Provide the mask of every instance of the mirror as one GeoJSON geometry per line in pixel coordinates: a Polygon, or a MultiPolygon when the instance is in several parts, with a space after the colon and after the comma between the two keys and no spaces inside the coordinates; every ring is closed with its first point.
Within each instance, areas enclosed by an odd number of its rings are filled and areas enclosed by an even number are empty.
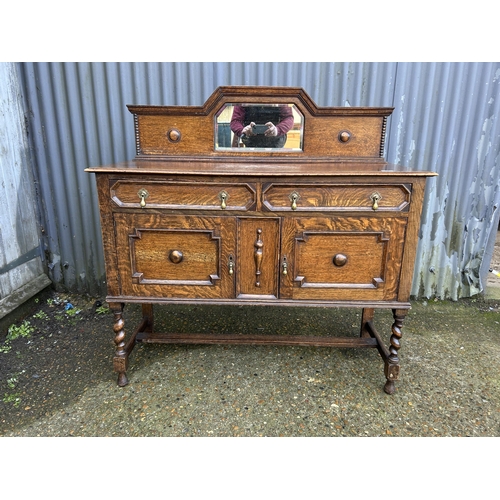
{"type": "Polygon", "coordinates": [[[252,103],[237,103],[233,104],[225,104],[215,116],[215,149],[221,151],[233,151],[237,148],[244,148],[249,151],[262,151],[277,150],[285,152],[293,152],[302,151],[303,133],[303,117],[294,104],[252,103]]]}

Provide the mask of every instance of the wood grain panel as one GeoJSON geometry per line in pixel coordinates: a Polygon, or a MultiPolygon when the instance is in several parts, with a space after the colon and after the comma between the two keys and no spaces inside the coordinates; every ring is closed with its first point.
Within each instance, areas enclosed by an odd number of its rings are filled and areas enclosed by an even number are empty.
{"type": "Polygon", "coordinates": [[[272,298],[278,298],[279,239],[280,222],[278,218],[238,218],[238,246],[237,273],[238,277],[237,294],[238,298],[261,296],[266,296],[272,298]]]}
{"type": "Polygon", "coordinates": [[[141,154],[150,155],[181,155],[191,153],[203,154],[214,149],[214,132],[213,121],[210,117],[169,115],[166,116],[162,115],[148,115],[137,117],[139,145],[141,154]],[[180,140],[177,142],[173,142],[167,137],[170,130],[177,130],[180,134],[180,140]]]}
{"type": "Polygon", "coordinates": [[[187,284],[208,285],[215,284],[220,278],[219,272],[220,266],[220,251],[221,243],[220,238],[214,230],[193,229],[151,229],[136,229],[129,237],[129,241],[132,265],[132,282],[139,284],[171,284],[180,285],[187,284]]]}
{"type": "Polygon", "coordinates": [[[124,180],[118,180],[111,186],[110,193],[112,199],[117,206],[127,208],[140,208],[140,200],[139,191],[145,189],[148,193],[145,203],[145,208],[152,208],[185,209],[196,210],[201,209],[222,211],[222,193],[226,193],[225,210],[250,210],[255,206],[256,202],[255,186],[248,184],[201,182],[136,181],[124,180]]]}
{"type": "Polygon", "coordinates": [[[314,156],[347,157],[379,157],[382,135],[383,117],[358,116],[352,117],[347,116],[337,117],[313,117],[307,121],[307,133],[304,140],[304,153],[314,156]],[[339,140],[339,134],[343,131],[348,131],[351,137],[347,143],[339,140]]]}
{"type": "Polygon", "coordinates": [[[411,185],[369,184],[335,184],[327,185],[318,183],[314,184],[273,184],[265,185],[263,191],[264,206],[271,211],[292,211],[290,196],[293,192],[298,194],[295,212],[332,210],[337,211],[347,210],[366,211],[373,208],[373,194],[381,195],[378,201],[378,211],[401,211],[407,209],[410,203],[411,185]]]}
{"type": "Polygon", "coordinates": [[[138,157],[194,157],[198,156],[226,158],[231,157],[261,157],[269,156],[308,159],[306,158],[333,157],[380,159],[385,139],[385,128],[386,118],[392,113],[393,108],[337,107],[318,107],[302,89],[298,88],[289,89],[266,87],[217,88],[203,106],[152,106],[130,105],[129,110],[135,117],[137,152],[138,157]],[[227,148],[215,150],[216,117],[228,105],[242,104],[263,103],[294,105],[303,118],[303,150],[298,152],[275,149],[270,151],[266,149],[245,151],[245,148],[227,148]],[[345,142],[339,139],[340,132],[347,132],[350,138],[345,142]],[[175,131],[176,140],[172,141],[170,131],[175,131]]]}
{"type": "Polygon", "coordinates": [[[117,243],[120,249],[118,256],[118,265],[122,294],[144,297],[178,297],[225,298],[234,296],[234,282],[228,271],[229,256],[235,253],[235,222],[233,218],[205,217],[170,217],[142,214],[115,214],[117,237],[117,243]],[[179,261],[179,253],[182,257],[179,261]]]}
{"type": "Polygon", "coordinates": [[[109,174],[98,174],[96,177],[97,190],[99,202],[100,215],[104,257],[105,263],[107,293],[110,295],[120,295],[119,278],[117,255],[117,250],[112,209],[109,197],[109,174]]]}
{"type": "Polygon", "coordinates": [[[405,217],[382,218],[366,217],[354,218],[303,218],[287,219],[283,222],[282,253],[288,256],[288,276],[282,283],[281,293],[283,297],[298,299],[319,298],[323,300],[393,300],[397,297],[407,221],[405,217]],[[339,266],[335,265],[334,258],[339,254],[346,257],[346,264],[339,266]]]}

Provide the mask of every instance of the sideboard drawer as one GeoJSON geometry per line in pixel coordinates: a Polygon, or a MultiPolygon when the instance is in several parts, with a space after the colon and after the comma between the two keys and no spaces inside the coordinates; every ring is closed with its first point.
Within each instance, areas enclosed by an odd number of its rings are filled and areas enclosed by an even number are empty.
{"type": "Polygon", "coordinates": [[[247,211],[254,208],[256,204],[256,191],[255,186],[246,183],[238,184],[188,182],[142,181],[117,180],[110,188],[110,194],[112,199],[117,206],[125,208],[185,209],[192,210],[230,210],[247,211]]]}
{"type": "Polygon", "coordinates": [[[411,196],[411,185],[405,184],[374,184],[370,185],[360,184],[320,184],[316,185],[304,184],[278,184],[272,183],[263,187],[263,205],[270,211],[295,211],[299,212],[330,211],[364,211],[368,210],[401,211],[408,210],[411,196]]]}

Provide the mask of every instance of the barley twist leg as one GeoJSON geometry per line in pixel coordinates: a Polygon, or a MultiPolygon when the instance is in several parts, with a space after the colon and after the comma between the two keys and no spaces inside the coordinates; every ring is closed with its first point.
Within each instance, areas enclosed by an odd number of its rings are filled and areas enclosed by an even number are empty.
{"type": "Polygon", "coordinates": [[[394,394],[395,390],[395,381],[398,380],[400,369],[398,352],[401,346],[400,344],[400,340],[402,336],[402,327],[406,314],[406,310],[395,310],[393,312],[394,323],[392,325],[392,333],[390,340],[389,355],[385,361],[385,375],[387,380],[383,390],[388,394],[394,394]]]}
{"type": "Polygon", "coordinates": [[[114,315],[114,323],[113,328],[115,335],[114,340],[116,348],[113,360],[114,371],[118,373],[118,380],[117,382],[120,387],[126,386],[128,383],[126,372],[128,365],[128,354],[125,348],[125,334],[124,327],[125,323],[123,317],[123,304],[114,304],[110,306],[114,315]]]}

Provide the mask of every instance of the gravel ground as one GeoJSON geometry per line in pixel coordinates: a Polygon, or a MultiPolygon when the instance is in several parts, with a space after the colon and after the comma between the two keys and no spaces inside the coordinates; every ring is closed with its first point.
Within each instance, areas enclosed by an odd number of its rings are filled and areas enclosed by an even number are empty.
{"type": "MultiPolygon", "coordinates": [[[[342,436],[467,436],[496,437],[500,435],[500,325],[499,303],[482,299],[454,302],[440,301],[415,301],[404,325],[401,351],[401,377],[393,397],[384,393],[383,363],[375,349],[337,349],[312,347],[137,345],[130,357],[129,386],[119,388],[112,370],[113,338],[111,313],[92,298],[51,293],[34,298],[30,314],[16,323],[19,328],[24,322],[26,331],[17,339],[8,341],[3,330],[0,342],[0,436],[143,436],[198,436],[202,437],[263,436],[300,436],[319,437],[342,436]]],[[[168,309],[156,307],[157,330],[246,332],[327,335],[335,327],[342,326],[342,334],[358,335],[360,311],[347,309],[172,306],[168,309]]],[[[376,318],[378,329],[389,337],[392,318],[388,311],[377,311],[376,318]]],[[[126,331],[135,327],[141,312],[136,305],[125,308],[126,331]]]]}

